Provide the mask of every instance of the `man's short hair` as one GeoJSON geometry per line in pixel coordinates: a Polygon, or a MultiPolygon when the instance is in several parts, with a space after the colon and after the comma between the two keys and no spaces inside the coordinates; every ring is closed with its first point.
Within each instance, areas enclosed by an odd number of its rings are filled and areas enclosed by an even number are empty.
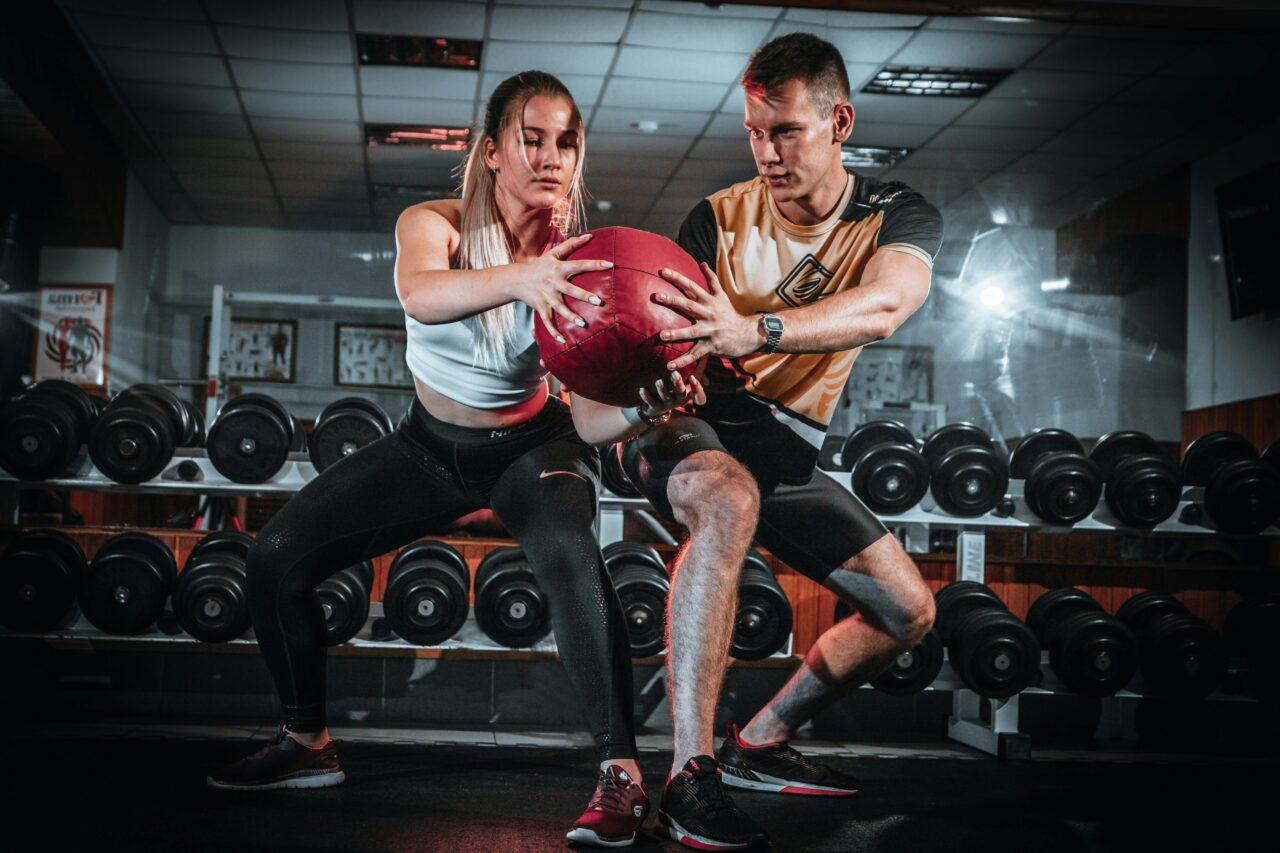
{"type": "Polygon", "coordinates": [[[834,45],[810,33],[793,33],[773,40],[754,52],[741,79],[741,84],[748,92],[755,91],[774,92],[782,85],[793,80],[803,81],[818,115],[825,117],[833,111],[837,102],[850,100],[850,86],[842,55],[834,45]]]}

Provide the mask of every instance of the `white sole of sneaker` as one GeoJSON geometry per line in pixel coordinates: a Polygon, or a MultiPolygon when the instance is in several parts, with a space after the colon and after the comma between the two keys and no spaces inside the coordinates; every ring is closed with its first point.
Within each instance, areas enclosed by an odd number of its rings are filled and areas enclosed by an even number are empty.
{"type": "Polygon", "coordinates": [[[745,843],[726,842],[718,841],[700,836],[689,832],[680,826],[678,822],[666,815],[660,815],[660,823],[672,839],[683,845],[694,849],[711,851],[747,849],[750,845],[745,843]]]}
{"type": "Polygon", "coordinates": [[[636,834],[634,833],[625,838],[609,839],[600,836],[590,829],[579,827],[569,831],[565,836],[568,841],[581,843],[604,847],[619,847],[630,846],[635,842],[636,834]]]}
{"type": "Polygon", "coordinates": [[[798,795],[819,796],[854,796],[858,791],[810,784],[802,785],[754,771],[752,772],[756,779],[748,779],[737,775],[726,768],[722,768],[721,780],[723,785],[741,789],[798,795]]]}
{"type": "Polygon", "coordinates": [[[209,776],[206,780],[208,787],[219,790],[250,791],[289,789],[310,789],[332,787],[340,784],[345,781],[345,773],[340,770],[336,772],[290,778],[271,783],[246,785],[220,782],[209,776]]]}

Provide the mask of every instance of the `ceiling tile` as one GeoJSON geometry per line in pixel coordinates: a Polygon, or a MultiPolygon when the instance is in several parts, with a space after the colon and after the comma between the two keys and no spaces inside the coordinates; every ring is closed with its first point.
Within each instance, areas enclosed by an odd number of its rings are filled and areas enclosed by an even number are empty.
{"type": "Polygon", "coordinates": [[[171,156],[166,159],[168,164],[175,172],[197,175],[247,177],[249,178],[266,179],[266,171],[261,160],[257,158],[182,156],[171,156]]]}
{"type": "Polygon", "coordinates": [[[365,66],[360,69],[361,89],[364,96],[409,97],[451,100],[470,100],[474,98],[478,80],[477,72],[451,69],[417,68],[381,66],[365,66]]]}
{"type": "Polygon", "coordinates": [[[176,111],[235,115],[241,113],[234,89],[218,87],[203,87],[133,81],[123,81],[120,87],[126,99],[135,109],[153,111],[176,111]]]}
{"type": "Polygon", "coordinates": [[[688,156],[693,160],[742,161],[749,165],[754,163],[750,147],[744,134],[741,139],[705,138],[699,140],[688,156]]]}
{"type": "Polygon", "coordinates": [[[1071,154],[1047,152],[1032,152],[1020,157],[1004,170],[1014,174],[1037,173],[1049,173],[1077,175],[1083,178],[1091,178],[1115,169],[1128,160],[1127,156],[1113,152],[1104,152],[1094,149],[1090,154],[1071,154]]]}
{"type": "Polygon", "coordinates": [[[664,180],[674,171],[681,159],[674,157],[640,157],[623,155],[591,154],[587,161],[586,175],[590,181],[606,176],[627,176],[642,175],[652,179],[664,180]]]}
{"type": "Polygon", "coordinates": [[[781,11],[777,7],[761,6],[753,6],[733,3],[717,4],[712,8],[706,4],[685,2],[681,0],[639,0],[638,7],[641,11],[718,17],[723,18],[753,18],[776,19],[781,11]]]}
{"type": "Polygon", "coordinates": [[[451,168],[429,168],[413,166],[377,165],[370,164],[370,178],[373,182],[398,185],[432,187],[455,187],[457,183],[451,168]]]}
{"type": "Polygon", "coordinates": [[[237,139],[248,139],[248,128],[242,115],[181,112],[151,111],[134,108],[134,113],[138,119],[146,128],[154,133],[209,136],[237,139]]]}
{"type": "Polygon", "coordinates": [[[323,215],[350,216],[355,213],[368,211],[368,199],[352,200],[343,200],[308,198],[291,198],[282,200],[286,216],[319,214],[323,215]]]}
{"type": "Polygon", "coordinates": [[[451,126],[470,126],[473,113],[473,101],[434,100],[410,98],[372,97],[366,96],[363,100],[364,121],[375,123],[436,124],[451,126]]]}
{"type": "Polygon", "coordinates": [[[273,177],[297,180],[335,181],[348,182],[363,181],[365,177],[364,165],[357,163],[342,164],[338,163],[325,163],[303,162],[288,160],[273,160],[268,162],[268,168],[273,177]]]}
{"type": "Polygon", "coordinates": [[[792,8],[787,10],[785,17],[786,21],[795,21],[831,27],[910,28],[921,26],[928,19],[924,16],[916,15],[893,14],[847,11],[829,11],[817,9],[802,9],[792,8]]]}
{"type": "Polygon", "coordinates": [[[1203,33],[1197,30],[1172,27],[1149,27],[1076,24],[1068,28],[1067,35],[1074,38],[1106,40],[1110,41],[1119,40],[1170,42],[1198,42],[1204,39],[1203,33]]]}
{"type": "Polygon", "coordinates": [[[660,190],[666,179],[658,179],[642,176],[603,176],[592,181],[591,186],[592,195],[596,198],[619,199],[634,195],[654,195],[660,190]]]}
{"type": "Polygon", "coordinates": [[[1009,35],[980,32],[954,32],[927,30],[920,33],[902,50],[893,56],[893,64],[904,65],[946,66],[956,68],[1014,68],[1020,66],[1050,43],[1050,37],[1031,35],[1009,35]]]}
{"type": "Polygon", "coordinates": [[[1121,41],[1063,38],[1053,44],[1028,64],[1029,68],[1106,73],[1143,74],[1152,72],[1172,61],[1184,48],[1175,43],[1139,41],[1121,41]]]}
{"type": "Polygon", "coordinates": [[[1002,99],[983,99],[956,121],[961,125],[1000,127],[1022,127],[1048,129],[1061,129],[1067,127],[1095,108],[1095,104],[1065,101],[1002,99]]]}
{"type": "Polygon", "coordinates": [[[216,44],[208,28],[203,22],[194,23],[133,18],[86,13],[74,13],[74,21],[89,41],[97,45],[148,50],[154,50],[157,45],[163,45],[168,51],[216,54],[216,44]]]}
{"type": "Polygon", "coordinates": [[[482,54],[482,68],[486,71],[493,71],[513,73],[533,68],[538,68],[557,75],[603,75],[607,73],[616,52],[614,45],[575,45],[572,51],[558,50],[548,50],[545,43],[522,41],[494,41],[486,42],[482,54]]]}
{"type": "Polygon", "coordinates": [[[342,144],[290,141],[277,141],[264,139],[261,143],[263,154],[270,159],[283,160],[292,160],[302,162],[353,163],[363,163],[364,147],[357,144],[342,144]]]}
{"type": "Polygon", "coordinates": [[[940,15],[930,19],[923,27],[927,30],[952,30],[976,32],[993,32],[1015,34],[1048,35],[1057,35],[1065,32],[1070,25],[1063,23],[1025,19],[982,17],[964,17],[940,15]]]}
{"type": "Polygon", "coordinates": [[[153,139],[162,154],[170,161],[179,158],[258,158],[258,152],[246,129],[241,138],[222,138],[211,136],[181,136],[165,134],[155,134],[153,139]]]}
{"type": "Polygon", "coordinates": [[[444,169],[454,168],[462,162],[463,156],[461,152],[437,151],[425,148],[385,145],[368,148],[368,158],[371,166],[409,166],[421,168],[444,169]]]}
{"type": "Polygon", "coordinates": [[[308,63],[272,62],[254,60],[232,59],[231,64],[236,83],[242,89],[252,89],[284,92],[355,95],[355,79],[352,66],[308,63]]]}
{"type": "MultiPolygon", "coordinates": [[[[384,230],[380,223],[369,217],[321,215],[303,215],[293,214],[288,217],[288,226],[318,231],[353,232],[374,232],[384,230]]],[[[389,225],[386,230],[390,229],[389,225]]]]}
{"type": "Polygon", "coordinates": [[[872,94],[859,94],[854,97],[853,102],[858,117],[875,122],[910,124],[931,124],[940,126],[949,123],[975,103],[972,99],[945,97],[920,97],[872,94]]]}
{"type": "Polygon", "coordinates": [[[226,196],[228,200],[243,198],[247,201],[257,198],[271,199],[274,195],[270,183],[264,176],[260,178],[210,175],[203,173],[178,173],[178,179],[181,184],[193,197],[197,204],[201,202],[200,196],[226,196]]]}
{"type": "Polygon", "coordinates": [[[98,51],[98,55],[111,77],[117,80],[132,80],[203,86],[216,86],[227,87],[231,85],[221,58],[207,55],[144,51],[103,48],[98,51]]]}
{"type": "Polygon", "coordinates": [[[253,116],[250,120],[258,137],[263,140],[342,143],[357,145],[363,145],[363,137],[359,123],[354,121],[340,122],[317,120],[302,120],[261,116],[253,116]]]}
{"type": "MultiPolygon", "coordinates": [[[[585,117],[585,108],[597,103],[604,80],[603,76],[558,75],[558,78],[569,90],[585,117]]],[[[504,72],[485,73],[481,86],[481,99],[487,101],[492,92],[508,75],[504,72]]]]}
{"type": "Polygon", "coordinates": [[[536,6],[497,6],[493,9],[489,27],[489,38],[560,43],[565,40],[567,32],[572,32],[572,41],[584,43],[617,43],[630,15],[626,10],[560,6],[540,4],[536,6]]]}
{"type": "Polygon", "coordinates": [[[350,96],[293,94],[253,91],[244,91],[241,95],[246,111],[249,115],[260,115],[270,117],[327,120],[355,120],[357,116],[356,98],[350,96]]]}
{"type": "Polygon", "coordinates": [[[626,133],[593,132],[588,138],[587,150],[588,164],[595,153],[666,157],[681,157],[688,149],[690,140],[686,137],[642,134],[634,131],[626,133]]]}
{"type": "Polygon", "coordinates": [[[675,172],[674,179],[679,185],[704,183],[709,181],[726,187],[739,182],[751,180],[757,176],[757,170],[751,161],[731,163],[702,160],[686,160],[675,172]]]}
{"type": "Polygon", "coordinates": [[[902,167],[914,169],[943,169],[955,171],[967,171],[992,172],[1003,168],[1018,156],[1018,152],[1005,150],[958,150],[937,148],[931,143],[929,147],[918,149],[911,153],[902,163],[902,167]]]}
{"type": "Polygon", "coordinates": [[[706,128],[704,136],[709,138],[740,140],[745,146],[747,143],[747,137],[743,122],[743,115],[739,113],[718,113],[706,128]]]}
{"type": "Polygon", "coordinates": [[[1074,128],[1087,132],[1125,135],[1173,134],[1185,128],[1188,116],[1186,111],[1177,107],[1148,104],[1116,104],[1103,104],[1079,120],[1074,128]]]}
{"type": "Polygon", "coordinates": [[[1184,105],[1191,103],[1220,100],[1231,86],[1220,78],[1210,77],[1191,78],[1160,75],[1152,75],[1138,80],[1114,96],[1113,101],[1121,103],[1184,105]]]}
{"type": "Polygon", "coordinates": [[[634,17],[626,40],[627,44],[687,50],[700,50],[713,43],[719,51],[749,53],[758,47],[770,28],[770,21],[732,18],[722,18],[643,12],[637,12],[634,17]]]}
{"type": "Polygon", "coordinates": [[[73,9],[78,11],[97,12],[135,17],[193,21],[204,21],[204,15],[198,0],[58,0],[57,5],[65,9],[73,9]]]}
{"type": "Polygon", "coordinates": [[[1055,136],[1038,149],[1044,152],[1074,155],[1089,154],[1096,151],[1108,154],[1123,155],[1127,157],[1136,156],[1156,146],[1162,140],[1159,136],[1138,134],[1130,135],[1102,134],[1073,128],[1055,136]]]}
{"type": "Polygon", "coordinates": [[[618,51],[618,60],[613,73],[618,76],[682,81],[727,84],[735,82],[748,61],[748,53],[719,53],[708,51],[692,51],[625,45],[618,51]]]}
{"type": "Polygon", "coordinates": [[[256,28],[227,25],[219,25],[217,29],[225,51],[229,56],[284,61],[328,63],[351,63],[353,59],[351,39],[347,33],[337,33],[256,28]]]}
{"type": "Polygon", "coordinates": [[[725,96],[726,88],[723,84],[695,83],[682,83],[668,80],[660,81],[613,77],[610,81],[600,101],[602,105],[612,107],[633,107],[661,109],[677,104],[683,109],[711,112],[716,109],[725,96]]]}
{"type": "Polygon", "coordinates": [[[799,32],[811,33],[833,44],[840,52],[844,61],[851,62],[881,64],[895,55],[916,31],[911,29],[835,29],[817,30],[808,24],[784,23],[773,33],[773,37],[799,32]]]}
{"type": "Polygon", "coordinates": [[[1047,129],[1006,127],[994,132],[989,128],[977,127],[952,126],[943,129],[929,144],[942,148],[953,148],[973,150],[1007,150],[1017,152],[1030,150],[1042,144],[1054,136],[1055,131],[1047,129]]]}
{"type": "Polygon", "coordinates": [[[845,62],[846,71],[849,79],[851,93],[857,93],[867,84],[882,67],[881,63],[859,63],[845,62]]]}
{"type": "MultiPolygon", "coordinates": [[[[864,121],[859,107],[856,111],[855,125],[848,144],[889,147],[916,147],[922,145],[931,137],[938,133],[938,125],[907,124],[869,121],[864,121]]],[[[958,145],[954,147],[975,148],[970,145],[958,145]]]]}
{"type": "Polygon", "coordinates": [[[259,0],[204,0],[210,16],[215,22],[241,25],[344,32],[349,30],[344,0],[273,0],[266,2],[259,0]]]}
{"type": "Polygon", "coordinates": [[[485,6],[479,3],[437,2],[424,3],[419,0],[354,0],[354,14],[357,32],[368,33],[433,36],[460,39],[480,39],[484,38],[485,6]]]}
{"type": "MultiPolygon", "coordinates": [[[[679,136],[692,137],[700,132],[706,123],[706,112],[692,112],[668,111],[639,108],[614,108],[601,106],[595,110],[590,130],[606,133],[640,133],[632,124],[642,121],[656,121],[659,125],[654,135],[679,136]]],[[[741,128],[740,118],[738,123],[741,128]]]]}
{"type": "Polygon", "coordinates": [[[1253,44],[1234,41],[1216,41],[1212,43],[1190,48],[1186,53],[1162,69],[1160,73],[1184,77],[1217,77],[1242,76],[1262,71],[1276,54],[1277,44],[1253,44]]]}
{"type": "Polygon", "coordinates": [[[996,98],[1027,98],[1086,101],[1103,101],[1134,82],[1137,78],[1129,75],[1027,70],[1023,69],[1014,72],[991,91],[987,97],[996,98]]]}
{"type": "Polygon", "coordinates": [[[298,179],[277,177],[275,181],[277,192],[281,198],[314,198],[355,201],[368,200],[369,188],[365,181],[345,181],[298,179]]]}

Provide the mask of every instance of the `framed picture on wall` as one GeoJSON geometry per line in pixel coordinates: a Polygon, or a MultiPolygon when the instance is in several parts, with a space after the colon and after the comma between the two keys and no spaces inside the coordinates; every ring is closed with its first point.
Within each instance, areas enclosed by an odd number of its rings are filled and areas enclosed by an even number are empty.
{"type": "MultiPolygon", "coordinates": [[[[233,317],[222,355],[226,381],[249,381],[291,383],[296,382],[297,321],[289,319],[266,319],[233,317]]],[[[207,363],[210,319],[206,316],[204,323],[204,343],[202,348],[201,369],[207,363]]]]}
{"type": "Polygon", "coordinates": [[[933,349],[927,346],[903,346],[888,344],[876,344],[863,348],[853,366],[845,392],[845,401],[868,402],[875,401],[898,402],[932,402],[932,361],[933,349]]]}
{"type": "Polygon", "coordinates": [[[406,331],[403,326],[345,323],[336,323],[334,342],[334,384],[341,386],[360,386],[401,389],[413,388],[413,381],[406,364],[406,331]]]}
{"type": "Polygon", "coordinates": [[[97,284],[75,285],[40,285],[39,294],[38,331],[35,342],[33,375],[36,380],[61,379],[86,388],[105,388],[108,377],[107,359],[109,353],[111,312],[113,289],[111,285],[97,284]]]}

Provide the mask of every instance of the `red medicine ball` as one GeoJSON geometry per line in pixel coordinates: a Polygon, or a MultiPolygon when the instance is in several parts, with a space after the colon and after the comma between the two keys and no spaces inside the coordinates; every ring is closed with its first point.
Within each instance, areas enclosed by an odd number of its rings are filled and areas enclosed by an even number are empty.
{"type": "MultiPolygon", "coordinates": [[[[572,260],[610,260],[614,268],[578,274],[572,280],[576,285],[599,296],[604,304],[598,307],[569,297],[566,304],[587,322],[585,329],[554,315],[565,342],[561,344],[538,316],[535,321],[535,334],[545,367],[567,388],[583,397],[621,407],[640,405],[637,388],[651,388],[657,379],[670,376],[665,364],[690,350],[694,341],[662,342],[659,331],[693,325],[687,317],[652,300],[659,291],[683,296],[681,289],[661,277],[658,270],[669,267],[709,291],[701,270],[692,257],[671,240],[649,232],[623,227],[609,227],[591,231],[592,238],[568,258],[572,260]]],[[[680,369],[686,381],[698,366],[696,362],[680,369]]]]}

